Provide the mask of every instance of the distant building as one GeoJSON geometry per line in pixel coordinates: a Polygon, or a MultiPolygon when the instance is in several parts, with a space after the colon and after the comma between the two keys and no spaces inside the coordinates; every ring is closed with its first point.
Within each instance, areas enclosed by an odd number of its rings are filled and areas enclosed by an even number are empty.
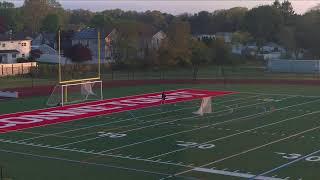
{"type": "Polygon", "coordinates": [[[17,58],[28,58],[30,54],[31,48],[31,39],[27,38],[9,37],[5,35],[0,37],[0,63],[16,63],[17,58]]]}
{"type": "Polygon", "coordinates": [[[56,35],[55,33],[41,33],[39,34],[32,39],[32,47],[35,48],[39,47],[41,45],[45,44],[53,48],[57,48],[56,35]]]}
{"type": "MultiPolygon", "coordinates": [[[[84,46],[89,48],[91,50],[92,58],[95,61],[99,60],[98,59],[98,32],[96,29],[92,28],[87,28],[77,32],[76,31],[72,39],[72,45],[80,44],[84,46]]],[[[107,53],[108,49],[108,45],[106,41],[109,40],[108,36],[111,38],[114,35],[110,36],[109,36],[111,33],[115,33],[115,31],[113,31],[113,29],[109,31],[101,32],[100,39],[100,56],[101,60],[106,60],[111,58],[107,56],[110,55],[110,57],[112,53],[109,54],[107,53]]]]}
{"type": "Polygon", "coordinates": [[[194,35],[193,37],[200,41],[202,41],[206,39],[211,39],[211,40],[215,39],[215,35],[213,34],[197,34],[199,35],[194,35]]]}
{"type": "Polygon", "coordinates": [[[225,43],[231,43],[232,42],[232,38],[233,34],[232,32],[218,32],[215,34],[215,38],[219,38],[223,39],[225,43]]]}
{"type": "Polygon", "coordinates": [[[158,50],[160,48],[161,44],[166,37],[167,39],[167,35],[162,31],[160,31],[158,32],[152,36],[151,40],[151,44],[152,48],[158,50]]]}
{"type": "Polygon", "coordinates": [[[276,52],[284,53],[286,52],[284,48],[281,46],[275,43],[271,42],[267,43],[261,47],[261,52],[265,53],[276,52]]]}

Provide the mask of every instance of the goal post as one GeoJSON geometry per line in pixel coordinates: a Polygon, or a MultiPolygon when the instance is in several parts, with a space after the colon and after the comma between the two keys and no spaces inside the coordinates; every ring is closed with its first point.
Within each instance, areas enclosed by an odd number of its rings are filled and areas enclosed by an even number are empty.
{"type": "Polygon", "coordinates": [[[64,106],[64,105],[77,103],[94,100],[102,100],[103,98],[103,85],[102,81],[87,81],[85,82],[76,83],[68,84],[56,85],[53,90],[46,104],[48,106],[64,106]]]}
{"type": "Polygon", "coordinates": [[[62,63],[61,54],[61,28],[58,31],[58,83],[52,91],[50,96],[47,101],[46,106],[62,106],[68,104],[76,103],[93,100],[98,100],[103,99],[103,86],[101,78],[101,34],[99,30],[95,31],[97,39],[97,56],[89,61],[77,62],[77,63],[65,60],[62,63]],[[78,69],[72,69],[76,67],[78,69]]]}
{"type": "Polygon", "coordinates": [[[213,110],[212,105],[212,97],[206,97],[202,98],[201,104],[198,110],[192,113],[197,114],[202,116],[207,113],[212,113],[213,110]]]}

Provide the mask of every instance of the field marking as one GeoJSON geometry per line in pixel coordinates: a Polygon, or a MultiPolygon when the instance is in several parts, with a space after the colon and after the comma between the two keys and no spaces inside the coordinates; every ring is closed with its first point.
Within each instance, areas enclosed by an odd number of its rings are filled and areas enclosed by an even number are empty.
{"type": "MultiPolygon", "coordinates": [[[[19,131],[19,133],[24,134],[40,135],[44,135],[46,134],[33,132],[25,131],[19,131]]],[[[72,139],[72,137],[64,136],[57,135],[53,135],[53,137],[64,138],[68,138],[72,139]]],[[[17,130],[16,132],[18,132],[17,130]]]]}
{"type": "MultiPolygon", "coordinates": [[[[36,144],[30,143],[26,143],[15,141],[10,140],[0,139],[0,142],[5,143],[22,145],[27,146],[35,147],[40,148],[44,148],[53,150],[57,150],[70,152],[74,152],[86,154],[103,156],[108,157],[124,159],[129,160],[134,160],[146,162],[150,163],[154,163],[168,165],[176,166],[180,167],[191,168],[195,168],[195,167],[188,165],[180,164],[172,162],[160,161],[151,160],[135,157],[131,157],[125,156],[121,154],[115,154],[107,153],[109,154],[104,154],[100,152],[92,152],[92,150],[85,151],[79,150],[75,148],[69,149],[71,148],[59,148],[52,146],[48,145],[36,144]]],[[[85,161],[81,160],[84,162],[87,162],[85,161]]]]}
{"type": "MultiPolygon", "coordinates": [[[[161,118],[154,120],[137,123],[128,125],[115,128],[109,129],[103,129],[100,131],[104,131],[109,130],[107,131],[121,129],[125,127],[136,126],[134,125],[144,124],[152,122],[161,121],[162,119],[176,117],[180,115],[173,115],[175,116],[170,116],[163,118],[161,118]]],[[[215,104],[224,104],[226,102],[230,102],[240,100],[252,98],[261,96],[259,95],[255,96],[252,96],[244,98],[240,98],[235,100],[236,99],[221,102],[215,104]]],[[[92,132],[94,133],[81,134],[83,135],[75,136],[71,136],[74,138],[83,137],[89,135],[96,134],[96,132],[92,132]]],[[[186,108],[183,108],[177,111],[188,109],[199,108],[197,107],[190,107],[186,108]]],[[[230,111],[230,109],[226,110],[223,110],[212,113],[213,114],[226,111],[230,111]]],[[[243,103],[239,103],[235,104],[229,105],[230,106],[242,104],[245,104],[243,103]]],[[[137,117],[134,119],[138,119],[141,117],[137,117]]],[[[226,106],[226,107],[230,108],[227,106],[226,106]]],[[[127,132],[129,131],[124,131],[127,132]]],[[[169,110],[168,112],[170,112],[169,110]]]]}
{"type": "MultiPolygon", "coordinates": [[[[305,130],[295,134],[293,134],[284,138],[279,139],[262,145],[251,148],[247,150],[242,151],[238,153],[225,157],[203,165],[199,166],[199,168],[205,167],[210,165],[215,164],[229,159],[248,153],[265,147],[282,141],[287,140],[294,137],[301,135],[305,133],[310,132],[315,130],[320,129],[320,126],[316,126],[316,127],[305,130]]],[[[193,171],[193,169],[188,169],[190,170],[183,171],[175,174],[172,176],[178,176],[182,174],[184,174],[188,172],[193,171]]],[[[168,178],[173,177],[171,176],[167,177],[165,178],[168,178]]]]}
{"type": "MultiPolygon", "coordinates": [[[[308,113],[293,117],[284,119],[283,120],[260,126],[250,129],[246,130],[236,133],[226,136],[215,139],[201,143],[199,144],[201,145],[218,141],[226,139],[232,137],[242,134],[244,134],[248,132],[251,132],[255,130],[264,128],[265,127],[271,126],[285,122],[295,119],[297,119],[306,116],[314,114],[320,113],[320,111],[313,111],[315,112],[308,113]]],[[[190,149],[190,147],[187,147],[183,148],[168,152],[157,155],[147,158],[148,159],[152,159],[157,158],[178,152],[185,150],[190,149]]]]}
{"type": "MultiPolygon", "coordinates": [[[[68,130],[69,131],[65,131],[49,134],[42,136],[35,137],[31,138],[23,139],[20,141],[26,141],[50,136],[60,134],[72,132],[80,130],[92,128],[96,127],[103,126],[111,124],[123,122],[133,120],[134,118],[127,118],[122,120],[110,122],[96,125],[89,126],[81,128],[68,130]]],[[[181,110],[195,108],[193,107],[189,107],[187,108],[183,108],[174,110],[166,111],[163,112],[150,114],[137,117],[136,118],[141,118],[153,116],[167,113],[179,111],[181,110]]],[[[249,96],[248,99],[252,97],[253,96],[249,96]]],[[[242,98],[238,100],[242,100],[245,98],[242,98]]],[[[228,102],[232,101],[233,100],[229,100],[228,102]]],[[[99,116],[97,117],[101,117],[103,116],[99,116]]],[[[18,132],[17,130],[16,132],[18,132]]]]}
{"type": "MultiPolygon", "coordinates": [[[[118,149],[135,145],[140,144],[151,141],[179,134],[186,132],[190,132],[192,131],[201,129],[212,126],[217,125],[228,122],[231,122],[238,119],[241,119],[242,117],[229,120],[228,120],[217,123],[204,126],[200,126],[200,127],[189,130],[181,131],[176,133],[170,134],[169,134],[155,138],[149,139],[144,141],[138,142],[131,144],[112,149],[106,150],[103,152],[107,152],[118,149]]],[[[170,123],[187,119],[192,119],[200,116],[198,115],[196,116],[186,117],[177,119],[175,120],[159,123],[155,125],[146,126],[138,128],[136,129],[138,130],[143,129],[149,127],[153,127],[157,125],[160,125],[170,123]]],[[[61,147],[65,146],[89,141],[104,138],[97,136],[99,137],[85,139],[83,140],[73,142],[59,145],[56,147],[61,147]]],[[[259,103],[248,105],[235,108],[233,109],[240,109],[246,107],[248,107],[259,104],[264,104],[269,102],[261,102],[263,103],[259,103]]],[[[218,111],[211,114],[214,114],[219,112],[230,111],[228,110],[221,110],[223,111],[218,111]]],[[[287,97],[282,99],[280,100],[283,100],[288,99],[293,97],[287,97]]],[[[205,119],[214,116],[207,116],[202,119],[205,119]]],[[[120,133],[124,133],[129,131],[122,131],[124,132],[118,132],[120,133]]],[[[260,113],[256,113],[255,115],[262,114],[260,113]]],[[[265,113],[267,112],[262,112],[265,113]]],[[[251,116],[250,114],[249,117],[251,116]]],[[[243,116],[246,117],[248,116],[243,116]]]]}
{"type": "MultiPolygon", "coordinates": [[[[147,126],[143,126],[138,128],[124,131],[118,133],[124,133],[132,131],[144,129],[150,127],[158,126],[159,125],[166,124],[183,120],[188,119],[192,119],[200,116],[198,115],[194,116],[192,116],[180,118],[169,121],[163,122],[160,123],[147,126]]],[[[90,138],[73,142],[59,145],[57,146],[60,147],[66,146],[68,145],[80,143],[103,138],[104,137],[93,137],[95,138],[90,138]]],[[[249,107],[260,104],[265,104],[269,102],[263,102],[259,103],[253,104],[237,107],[233,109],[239,109],[247,107],[249,107]]],[[[211,114],[215,114],[226,111],[229,111],[229,109],[225,110],[217,111],[215,112],[211,114]]],[[[211,115],[212,116],[207,116],[202,119],[205,119],[211,117],[215,117],[211,115]]],[[[280,99],[283,100],[288,99],[293,97],[287,97],[285,98],[280,99]]],[[[225,122],[224,120],[223,122],[225,122]]],[[[197,129],[196,127],[195,129],[197,129]]]]}
{"type": "Polygon", "coordinates": [[[104,167],[117,169],[130,171],[139,172],[150,174],[160,175],[163,176],[167,176],[171,174],[161,173],[162,172],[149,171],[141,169],[130,168],[126,167],[120,166],[111,165],[98,163],[88,162],[81,162],[83,161],[69,159],[57,157],[40,155],[30,153],[13,151],[10,150],[0,149],[0,152],[8,153],[13,154],[27,156],[39,158],[43,158],[53,160],[57,160],[66,162],[82,164],[89,165],[102,166],[104,167]]]}
{"type": "MultiPolygon", "coordinates": [[[[172,136],[179,134],[186,133],[186,132],[190,132],[202,129],[209,127],[210,127],[222,124],[231,122],[242,119],[246,119],[257,116],[258,115],[263,115],[267,113],[273,113],[268,111],[266,112],[258,113],[245,116],[228,120],[212,124],[204,126],[200,126],[200,127],[188,130],[178,132],[161,136],[154,138],[148,139],[143,141],[137,142],[114,148],[103,151],[102,151],[103,153],[112,151],[128,147],[149,142],[160,139],[172,136]]],[[[288,106],[284,108],[288,108],[293,106],[288,106]]],[[[314,101],[320,101],[320,99],[316,100],[314,101]]],[[[309,102],[308,102],[306,103],[311,103],[309,102]]],[[[305,104],[303,103],[302,103],[300,104],[305,104]]],[[[299,104],[298,104],[296,105],[301,105],[299,104]]],[[[206,117],[204,118],[209,118],[207,117],[206,117]]],[[[94,157],[92,158],[97,158],[95,157],[94,157]]]]}
{"type": "Polygon", "coordinates": [[[253,174],[245,173],[234,172],[223,170],[212,169],[202,168],[195,168],[192,170],[196,171],[209,173],[222,175],[235,177],[244,178],[253,178],[253,176],[255,180],[283,180],[285,179],[271,177],[261,176],[257,176],[253,174]]]}
{"type": "Polygon", "coordinates": [[[315,96],[301,95],[293,94],[277,93],[271,93],[255,92],[241,91],[237,91],[237,92],[242,93],[251,94],[266,95],[277,95],[282,96],[280,95],[287,96],[295,96],[300,97],[315,98],[320,98],[320,96],[315,96]]]}
{"type": "MultiPolygon", "coordinates": [[[[37,139],[50,136],[61,134],[77,131],[85,129],[87,129],[102,126],[108,125],[111,124],[123,122],[132,120],[135,118],[128,118],[121,120],[117,121],[109,122],[95,125],[83,127],[82,128],[78,128],[65,131],[55,133],[43,135],[44,136],[37,136],[37,137],[22,139],[18,141],[25,141],[37,139]]],[[[171,112],[179,111],[183,109],[191,109],[189,108],[183,108],[175,110],[151,114],[146,115],[137,117],[138,118],[140,118],[152,116],[166,113],[171,112]]],[[[17,132],[19,131],[14,131],[17,132]]]]}
{"type": "Polygon", "coordinates": [[[257,176],[252,177],[250,180],[252,180],[257,177],[266,175],[267,174],[272,173],[288,166],[290,166],[290,165],[305,159],[316,154],[320,153],[320,150],[316,150],[318,151],[315,151],[306,155],[301,157],[289,162],[284,164],[272,169],[257,175],[257,176]]]}

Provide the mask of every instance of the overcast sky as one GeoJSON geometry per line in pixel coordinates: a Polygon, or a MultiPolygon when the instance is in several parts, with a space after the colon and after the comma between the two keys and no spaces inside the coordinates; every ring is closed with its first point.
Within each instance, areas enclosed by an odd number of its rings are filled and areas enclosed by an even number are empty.
{"type": "MultiPolygon", "coordinates": [[[[127,1],[119,0],[61,0],[59,1],[64,8],[71,9],[80,9],[78,8],[87,9],[93,11],[100,11],[108,9],[114,9],[118,8],[124,10],[146,11],[147,10],[158,10],[164,12],[170,13],[175,15],[180,14],[186,12],[191,13],[195,13],[204,10],[211,12],[218,9],[227,9],[233,7],[239,6],[251,8],[259,5],[266,4],[272,4],[273,0],[219,0],[194,1],[188,0],[189,1],[179,0],[161,0],[163,1],[155,0],[125,0],[127,1]]],[[[300,14],[306,12],[310,8],[316,5],[320,2],[319,0],[291,0],[293,6],[295,11],[300,14]]],[[[23,0],[8,0],[14,2],[17,6],[21,6],[23,4],[23,0]]]]}

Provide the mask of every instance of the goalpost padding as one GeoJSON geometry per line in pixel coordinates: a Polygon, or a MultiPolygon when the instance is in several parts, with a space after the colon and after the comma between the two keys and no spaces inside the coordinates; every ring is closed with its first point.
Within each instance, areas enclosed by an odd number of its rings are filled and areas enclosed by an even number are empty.
{"type": "MultiPolygon", "coordinates": [[[[81,119],[117,113],[151,107],[160,106],[162,102],[161,96],[161,92],[154,93],[110,99],[89,102],[58,107],[30,111],[24,112],[0,115],[0,133],[3,133],[15,131],[53,124],[68,122],[81,119]]],[[[201,99],[205,97],[214,97],[227,95],[236,93],[237,92],[223,91],[212,91],[193,89],[183,89],[179,90],[166,91],[166,104],[173,104],[181,102],[191,101],[197,99],[201,99]]]]}
{"type": "Polygon", "coordinates": [[[82,102],[92,100],[102,100],[103,98],[102,85],[103,87],[102,81],[88,81],[86,82],[76,83],[70,84],[56,85],[53,90],[46,104],[48,106],[59,106],[57,105],[63,106],[69,104],[79,103],[82,102]]]}

